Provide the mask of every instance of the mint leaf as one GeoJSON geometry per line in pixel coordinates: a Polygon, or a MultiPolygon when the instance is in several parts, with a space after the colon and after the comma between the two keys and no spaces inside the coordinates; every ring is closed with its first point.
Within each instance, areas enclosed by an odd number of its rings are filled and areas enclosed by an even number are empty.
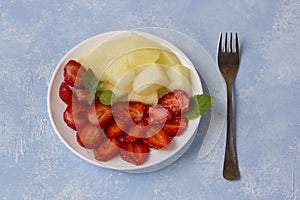
{"type": "Polygon", "coordinates": [[[195,95],[190,98],[190,103],[189,110],[184,114],[189,120],[194,119],[200,116],[201,115],[211,107],[213,101],[213,97],[210,96],[205,94],[200,94],[202,95],[195,95]]]}
{"type": "Polygon", "coordinates": [[[112,91],[108,90],[103,90],[105,91],[101,92],[98,96],[101,103],[105,105],[110,105],[114,102],[115,98],[116,98],[114,93],[112,91]]]}
{"type": "Polygon", "coordinates": [[[84,75],[83,80],[83,84],[85,88],[89,91],[94,91],[97,86],[99,81],[97,77],[95,75],[91,69],[88,69],[86,73],[84,75]]]}
{"type": "Polygon", "coordinates": [[[87,100],[90,106],[93,103],[96,92],[97,94],[98,89],[100,86],[101,82],[95,75],[91,69],[88,69],[86,73],[84,74],[83,81],[83,85],[89,93],[89,98],[88,96],[87,100]]]}

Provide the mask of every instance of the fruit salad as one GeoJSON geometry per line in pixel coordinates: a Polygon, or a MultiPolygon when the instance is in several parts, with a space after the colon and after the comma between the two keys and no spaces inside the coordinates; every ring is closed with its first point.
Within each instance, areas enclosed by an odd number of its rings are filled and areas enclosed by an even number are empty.
{"type": "Polygon", "coordinates": [[[193,94],[189,68],[183,66],[179,59],[175,54],[164,47],[138,35],[134,34],[127,37],[123,37],[108,41],[78,58],[70,60],[65,64],[63,72],[64,78],[59,87],[59,97],[66,105],[63,115],[63,119],[67,126],[74,130],[74,136],[81,147],[93,152],[94,158],[99,161],[104,162],[109,160],[116,156],[120,156],[124,161],[136,165],[142,165],[151,153],[151,149],[165,150],[169,147],[174,137],[179,137],[188,127],[189,121],[199,116],[210,107],[213,98],[203,94],[193,94]]]}

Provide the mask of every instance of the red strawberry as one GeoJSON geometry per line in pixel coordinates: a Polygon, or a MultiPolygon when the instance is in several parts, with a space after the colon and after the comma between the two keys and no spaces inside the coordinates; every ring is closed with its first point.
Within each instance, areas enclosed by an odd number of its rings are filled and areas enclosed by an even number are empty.
{"type": "Polygon", "coordinates": [[[90,106],[87,112],[89,122],[95,125],[99,125],[102,127],[106,125],[111,120],[113,116],[112,114],[112,110],[110,106],[99,103],[97,103],[90,106]]]}
{"type": "Polygon", "coordinates": [[[127,123],[122,119],[117,118],[113,118],[116,123],[118,127],[124,131],[127,129],[127,123]]]}
{"type": "Polygon", "coordinates": [[[132,102],[124,101],[122,102],[118,102],[114,104],[112,108],[113,110],[114,117],[126,122],[126,123],[131,125],[131,124],[140,122],[143,118],[145,111],[145,106],[143,103],[139,102],[132,102]]]}
{"type": "Polygon", "coordinates": [[[86,113],[88,109],[88,106],[84,104],[73,102],[72,105],[72,110],[73,116],[77,129],[79,128],[83,125],[87,124],[89,122],[88,119],[87,113],[86,113]]]}
{"type": "Polygon", "coordinates": [[[169,135],[163,130],[159,127],[155,126],[149,126],[146,131],[145,138],[144,136],[143,141],[150,147],[156,148],[157,149],[161,149],[166,148],[170,145],[171,141],[171,139],[169,135]]]}
{"type": "Polygon", "coordinates": [[[123,140],[126,142],[133,142],[139,139],[140,138],[142,138],[146,130],[147,126],[148,125],[144,122],[142,121],[137,124],[134,124],[130,126],[129,127],[125,134],[124,133],[123,140]]]}
{"type": "Polygon", "coordinates": [[[65,102],[67,104],[71,104],[72,102],[72,97],[73,93],[72,91],[66,82],[63,81],[60,86],[59,89],[59,96],[63,102],[65,102]]]}
{"type": "Polygon", "coordinates": [[[184,116],[175,116],[172,120],[164,124],[164,131],[168,133],[171,137],[176,136],[178,136],[182,134],[186,129],[188,125],[188,119],[184,116]]]}
{"type": "Polygon", "coordinates": [[[123,131],[118,125],[114,119],[112,119],[106,127],[105,125],[105,133],[108,138],[118,137],[122,135],[123,133],[123,131]]]}
{"type": "Polygon", "coordinates": [[[74,60],[70,60],[64,67],[64,78],[65,82],[69,84],[71,86],[77,85],[77,86],[81,85],[84,75],[86,71],[86,70],[81,64],[74,60]]]}
{"type": "Polygon", "coordinates": [[[149,107],[148,112],[149,120],[148,118],[148,123],[151,124],[155,124],[164,123],[172,118],[172,112],[165,108],[161,105],[157,105],[149,107]]]}
{"type": "Polygon", "coordinates": [[[101,142],[101,143],[98,147],[94,149],[94,155],[96,160],[104,162],[109,160],[113,157],[119,152],[119,148],[121,144],[121,143],[118,139],[114,138],[110,138],[109,140],[108,138],[101,142]]]}
{"type": "Polygon", "coordinates": [[[189,109],[189,104],[190,102],[188,94],[185,91],[181,90],[174,90],[173,92],[169,92],[159,99],[158,103],[164,107],[168,109],[173,112],[174,115],[179,115],[185,112],[189,109]]]}
{"type": "Polygon", "coordinates": [[[88,124],[78,130],[77,135],[77,140],[79,144],[83,147],[90,149],[96,148],[101,142],[103,135],[103,130],[98,126],[90,124],[88,124]]]}
{"type": "Polygon", "coordinates": [[[138,140],[134,142],[122,142],[121,144],[120,155],[123,160],[133,164],[136,165],[140,165],[145,162],[148,157],[149,151],[149,149],[147,145],[141,140],[138,140]]]}
{"type": "Polygon", "coordinates": [[[73,103],[68,105],[64,112],[63,117],[64,120],[67,125],[71,128],[75,130],[88,123],[88,120],[86,112],[87,108],[86,106],[78,103],[73,102],[73,103]]]}
{"type": "Polygon", "coordinates": [[[89,96],[89,93],[85,88],[76,86],[74,88],[74,97],[77,102],[86,103],[88,103],[87,100],[89,96]]]}
{"type": "Polygon", "coordinates": [[[63,117],[64,121],[67,125],[68,126],[73,129],[76,130],[75,122],[74,121],[72,111],[72,104],[69,104],[66,108],[63,114],[63,117]]]}

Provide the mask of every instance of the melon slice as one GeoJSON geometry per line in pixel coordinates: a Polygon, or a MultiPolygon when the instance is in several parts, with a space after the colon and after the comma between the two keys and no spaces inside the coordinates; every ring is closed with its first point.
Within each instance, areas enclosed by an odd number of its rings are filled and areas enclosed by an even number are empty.
{"type": "Polygon", "coordinates": [[[152,63],[156,62],[160,55],[160,51],[159,49],[147,48],[142,48],[144,49],[139,49],[132,52],[127,55],[128,59],[128,63],[130,67],[130,68],[134,68],[137,66],[152,63]]]}
{"type": "Polygon", "coordinates": [[[181,64],[181,63],[177,56],[172,52],[168,50],[162,50],[158,59],[156,62],[156,63],[165,65],[169,66],[173,66],[177,64],[181,64]]]}
{"type": "Polygon", "coordinates": [[[105,55],[104,54],[103,50],[100,46],[85,54],[78,59],[81,64],[86,68],[90,68],[99,79],[106,67],[109,62],[109,61],[105,55]]]}
{"type": "Polygon", "coordinates": [[[103,80],[102,79],[106,80],[110,83],[114,85],[116,85],[118,81],[122,78],[122,76],[130,70],[128,66],[127,57],[125,56],[123,56],[111,62],[106,67],[103,73],[103,76],[99,79],[103,80]]]}
{"type": "Polygon", "coordinates": [[[178,89],[183,90],[187,92],[189,96],[191,96],[193,91],[192,90],[190,75],[190,71],[189,68],[183,66],[178,64],[168,69],[167,72],[166,72],[170,81],[170,84],[168,85],[168,89],[172,90],[176,90],[178,89]]]}
{"type": "Polygon", "coordinates": [[[126,90],[121,89],[117,87],[114,85],[107,83],[103,88],[103,90],[108,90],[112,91],[117,99],[119,99],[123,97],[126,97],[127,98],[128,91],[126,90]]]}
{"type": "Polygon", "coordinates": [[[137,75],[133,81],[132,87],[134,92],[138,93],[140,95],[147,95],[152,93],[156,91],[162,87],[167,86],[170,82],[167,75],[165,71],[165,66],[153,63],[151,64],[145,65],[145,68],[137,75]]]}
{"type": "Polygon", "coordinates": [[[121,35],[118,39],[117,37],[119,36],[114,37],[107,41],[102,44],[101,46],[103,49],[104,55],[109,59],[113,59],[132,51],[137,49],[148,48],[162,48],[160,45],[148,39],[137,34],[132,32],[129,36],[123,36],[121,35]]]}
{"type": "Polygon", "coordinates": [[[138,93],[132,92],[128,95],[128,100],[133,101],[135,101],[142,102],[142,103],[151,105],[159,103],[158,102],[158,94],[156,91],[147,95],[139,95],[138,93]]]}

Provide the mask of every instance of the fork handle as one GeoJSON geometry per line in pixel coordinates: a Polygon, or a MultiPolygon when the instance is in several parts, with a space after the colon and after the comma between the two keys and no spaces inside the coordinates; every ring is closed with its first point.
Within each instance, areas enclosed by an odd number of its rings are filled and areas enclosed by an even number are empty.
{"type": "Polygon", "coordinates": [[[226,83],[227,87],[227,125],[226,144],[225,157],[224,161],[223,170],[223,176],[225,179],[232,180],[237,180],[240,178],[240,174],[238,164],[237,158],[236,143],[234,127],[233,120],[233,111],[232,106],[233,108],[232,99],[232,82],[228,83],[226,83]]]}

